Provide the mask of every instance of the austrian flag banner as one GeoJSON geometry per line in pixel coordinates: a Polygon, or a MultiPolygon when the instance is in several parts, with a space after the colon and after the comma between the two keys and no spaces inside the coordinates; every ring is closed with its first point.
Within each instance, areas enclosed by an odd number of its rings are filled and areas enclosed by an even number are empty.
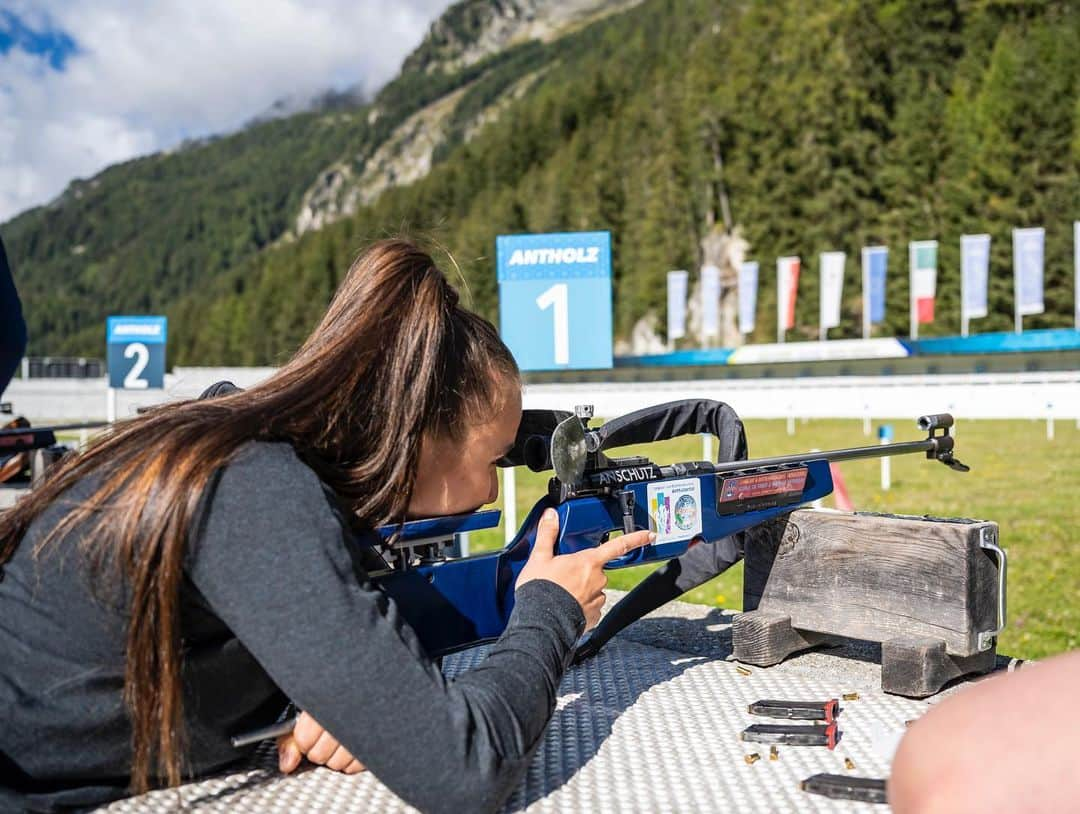
{"type": "Polygon", "coordinates": [[[800,259],[797,255],[778,258],[777,265],[778,292],[777,307],[777,341],[782,343],[785,339],[785,332],[793,328],[795,323],[795,307],[800,269],[800,259]]]}
{"type": "Polygon", "coordinates": [[[909,245],[911,328],[911,338],[918,338],[918,324],[932,323],[934,319],[934,305],[936,289],[936,268],[938,243],[935,239],[927,241],[911,241],[909,245]]]}

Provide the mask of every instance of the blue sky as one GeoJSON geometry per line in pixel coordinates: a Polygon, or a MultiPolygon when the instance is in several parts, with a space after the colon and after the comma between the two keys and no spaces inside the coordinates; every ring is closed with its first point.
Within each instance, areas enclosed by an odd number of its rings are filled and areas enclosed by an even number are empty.
{"type": "Polygon", "coordinates": [[[13,49],[19,49],[29,54],[42,57],[46,65],[53,70],[63,70],[68,57],[77,50],[75,42],[66,32],[45,27],[38,29],[32,28],[18,15],[10,10],[0,10],[0,55],[6,54],[13,49]]]}
{"type": "Polygon", "coordinates": [[[327,89],[361,85],[369,94],[391,78],[450,0],[160,0],[142,3],[118,0],[4,0],[0,15],[0,222],[55,198],[75,178],[88,178],[110,164],[176,146],[182,139],[235,130],[282,98],[305,100],[327,89]]]}

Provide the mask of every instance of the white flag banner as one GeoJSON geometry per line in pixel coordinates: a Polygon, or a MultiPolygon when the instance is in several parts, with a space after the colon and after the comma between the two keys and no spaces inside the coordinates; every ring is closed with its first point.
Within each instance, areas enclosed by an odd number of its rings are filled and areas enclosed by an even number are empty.
{"type": "Polygon", "coordinates": [[[822,252],[820,256],[821,290],[820,295],[820,322],[822,339],[826,339],[826,332],[828,328],[839,326],[846,255],[844,252],[822,252]]]}
{"type": "Polygon", "coordinates": [[[684,337],[686,333],[687,292],[689,273],[685,270],[674,270],[667,273],[667,285],[668,307],[667,314],[668,338],[669,342],[684,337]]]}
{"type": "Polygon", "coordinates": [[[1014,284],[1016,296],[1016,312],[1018,316],[1040,314],[1044,312],[1043,293],[1043,276],[1045,231],[1042,227],[1013,229],[1014,284]]]}
{"type": "Polygon", "coordinates": [[[979,318],[987,316],[988,310],[987,297],[990,248],[990,236],[985,234],[963,235],[961,239],[962,307],[962,321],[966,326],[966,321],[971,318],[979,318]]]}
{"type": "Polygon", "coordinates": [[[755,261],[746,261],[741,264],[739,275],[738,300],[739,310],[739,329],[741,334],[748,334],[753,332],[755,328],[756,303],[759,273],[759,264],[755,261]]]}
{"type": "Polygon", "coordinates": [[[720,297],[720,268],[714,265],[707,265],[701,268],[702,328],[702,337],[718,337],[720,333],[719,301],[720,297]]]}
{"type": "Polygon", "coordinates": [[[783,342],[785,338],[785,332],[793,328],[795,323],[795,308],[800,270],[800,258],[796,256],[786,256],[777,259],[778,296],[777,301],[777,342],[783,342]]]}

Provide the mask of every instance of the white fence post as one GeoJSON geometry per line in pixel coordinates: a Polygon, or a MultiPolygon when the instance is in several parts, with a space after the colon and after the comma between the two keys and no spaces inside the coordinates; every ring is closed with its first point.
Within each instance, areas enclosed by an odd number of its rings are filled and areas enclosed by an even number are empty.
{"type": "MultiPolygon", "coordinates": [[[[888,491],[891,487],[891,458],[887,456],[883,456],[880,460],[881,476],[881,490],[888,491]]],[[[893,431],[891,425],[880,425],[878,431],[879,443],[883,445],[890,443],[893,439],[893,431]]]]}
{"type": "Polygon", "coordinates": [[[503,471],[503,507],[504,541],[509,544],[517,533],[516,490],[516,476],[514,467],[506,467],[503,471]]]}

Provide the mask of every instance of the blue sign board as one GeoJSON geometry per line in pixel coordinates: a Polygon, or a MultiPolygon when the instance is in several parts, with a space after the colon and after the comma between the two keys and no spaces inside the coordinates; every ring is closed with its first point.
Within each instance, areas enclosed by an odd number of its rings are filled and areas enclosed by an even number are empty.
{"type": "Polygon", "coordinates": [[[497,236],[497,268],[500,296],[500,333],[522,370],[612,368],[612,300],[610,232],[582,232],[497,236]]]}
{"type": "Polygon", "coordinates": [[[109,316],[107,320],[107,362],[109,374],[109,386],[113,388],[132,389],[162,388],[164,383],[167,318],[162,316],[109,316]]]}

